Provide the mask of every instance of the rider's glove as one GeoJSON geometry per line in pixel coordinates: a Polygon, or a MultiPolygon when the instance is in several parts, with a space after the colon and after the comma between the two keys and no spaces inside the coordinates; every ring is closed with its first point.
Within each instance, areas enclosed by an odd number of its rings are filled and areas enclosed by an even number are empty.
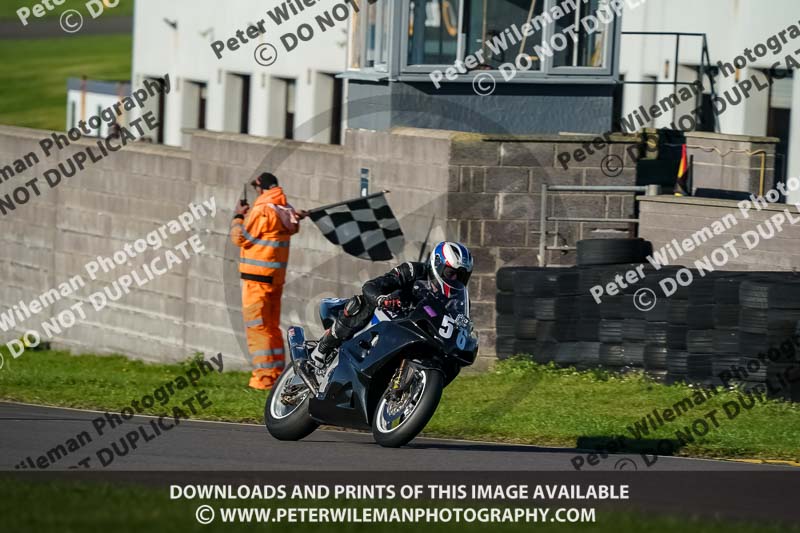
{"type": "Polygon", "coordinates": [[[402,307],[402,300],[399,292],[394,292],[393,294],[380,296],[377,301],[379,308],[391,311],[399,311],[402,307]]]}

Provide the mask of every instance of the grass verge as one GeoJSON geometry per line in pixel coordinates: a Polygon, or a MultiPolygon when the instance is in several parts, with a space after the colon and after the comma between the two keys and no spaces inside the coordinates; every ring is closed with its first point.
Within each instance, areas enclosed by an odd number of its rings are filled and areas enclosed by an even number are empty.
{"type": "MultiPolygon", "coordinates": [[[[0,40],[0,55],[3,59],[0,71],[3,81],[0,85],[0,124],[60,131],[64,131],[66,125],[67,91],[67,78],[86,76],[90,79],[111,80],[129,80],[131,72],[132,35],[100,35],[96,36],[76,36],[54,39],[18,40],[0,40]]],[[[93,111],[87,109],[87,118],[93,111]]]]}
{"type": "MultiPolygon", "coordinates": [[[[624,450],[637,451],[660,439],[676,440],[676,430],[684,431],[699,419],[705,420],[710,429],[703,437],[692,431],[694,442],[675,448],[678,455],[705,457],[800,460],[800,405],[775,401],[758,401],[749,409],[740,408],[739,415],[730,420],[725,413],[726,404],[742,402],[738,392],[721,391],[697,403],[697,390],[683,385],[664,386],[637,375],[618,376],[598,371],[580,372],[541,366],[523,359],[499,363],[493,372],[460,376],[445,391],[439,409],[426,429],[426,435],[468,439],[601,449],[606,442],[619,436],[626,437],[624,450]],[[661,413],[679,404],[686,406],[686,398],[695,398],[695,404],[655,431],[650,429],[643,442],[635,440],[629,428],[655,410],[661,413]],[[714,411],[715,425],[709,416],[714,411]]],[[[41,351],[26,353],[17,360],[6,355],[6,366],[0,372],[0,399],[58,406],[119,410],[185,372],[185,365],[151,365],[118,356],[70,355],[64,352],[41,351]]],[[[204,376],[201,385],[213,400],[213,405],[201,413],[205,419],[262,423],[265,393],[247,388],[248,375],[242,371],[204,376]]],[[[144,411],[154,415],[160,412],[157,405],[144,411]]]]}
{"type": "MultiPolygon", "coordinates": [[[[61,5],[54,6],[54,10],[45,10],[44,14],[41,18],[37,18],[31,13],[28,18],[28,23],[32,24],[45,19],[51,19],[60,17],[62,13],[68,9],[76,9],[85,17],[90,17],[89,12],[85,6],[89,0],[64,0],[61,5]]],[[[24,3],[18,2],[14,0],[0,0],[0,20],[13,20],[20,21],[16,11],[24,6],[32,10],[34,2],[24,3]]],[[[113,8],[106,8],[101,16],[103,17],[116,16],[132,16],[133,12],[134,0],[119,0],[118,5],[113,8]]],[[[97,0],[93,1],[97,4],[97,0]]]]}

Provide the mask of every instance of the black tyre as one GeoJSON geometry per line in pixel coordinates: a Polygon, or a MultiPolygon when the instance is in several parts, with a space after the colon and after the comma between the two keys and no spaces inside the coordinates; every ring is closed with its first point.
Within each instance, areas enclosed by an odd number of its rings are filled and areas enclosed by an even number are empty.
{"type": "Polygon", "coordinates": [[[278,440],[295,441],[302,439],[315,431],[319,425],[309,416],[308,405],[309,399],[308,390],[302,380],[295,373],[293,365],[288,365],[270,391],[265,404],[265,425],[270,434],[278,440]],[[299,392],[297,396],[298,400],[294,405],[285,404],[280,397],[290,387],[305,389],[305,397],[299,392]]]}
{"type": "Polygon", "coordinates": [[[524,270],[515,272],[513,276],[514,284],[514,292],[517,294],[523,294],[532,295],[538,298],[553,298],[557,296],[558,290],[558,281],[559,271],[555,269],[543,269],[539,270],[524,270]]]}
{"type": "Polygon", "coordinates": [[[622,344],[618,343],[602,343],[599,349],[599,361],[602,366],[612,368],[618,368],[624,366],[624,359],[622,347],[622,344]]]}
{"type": "Polygon", "coordinates": [[[576,307],[578,314],[581,318],[600,319],[600,307],[591,295],[582,295],[574,297],[576,301],[576,307]]]}
{"type": "Polygon", "coordinates": [[[581,343],[575,342],[560,342],[558,345],[554,360],[558,364],[562,366],[570,366],[578,364],[580,361],[581,343]]]}
{"type": "Polygon", "coordinates": [[[703,381],[712,377],[712,356],[710,353],[700,354],[696,354],[690,352],[687,359],[687,379],[698,382],[703,381]]]}
{"type": "Polygon", "coordinates": [[[643,357],[645,370],[661,371],[667,369],[667,354],[668,350],[666,346],[662,344],[646,344],[643,357]]]}
{"type": "Polygon", "coordinates": [[[714,305],[705,305],[695,306],[690,303],[688,307],[687,321],[686,322],[690,329],[701,330],[710,329],[714,329],[713,311],[714,305]]]}
{"type": "Polygon", "coordinates": [[[644,341],[646,338],[646,321],[642,319],[624,319],[622,330],[623,339],[627,341],[644,341]]]}
{"type": "Polygon", "coordinates": [[[577,323],[576,331],[577,331],[576,337],[578,341],[593,342],[599,342],[599,331],[600,321],[595,318],[588,318],[582,319],[577,323]]]}
{"type": "Polygon", "coordinates": [[[622,310],[624,299],[624,295],[618,295],[616,296],[607,296],[603,298],[600,304],[598,304],[599,312],[602,319],[619,319],[623,318],[622,310]]]}
{"type": "Polygon", "coordinates": [[[691,354],[711,354],[713,351],[713,336],[714,330],[689,330],[687,333],[687,351],[691,354]]]}
{"type": "Polygon", "coordinates": [[[672,349],[679,350],[686,350],[687,344],[687,337],[688,329],[686,325],[677,325],[669,324],[667,331],[667,346],[672,349]]]}
{"type": "Polygon", "coordinates": [[[560,320],[556,322],[555,336],[556,340],[563,343],[566,342],[572,342],[577,341],[578,335],[578,321],[566,321],[560,320]]]}
{"type": "Polygon", "coordinates": [[[521,271],[530,271],[543,270],[543,267],[503,267],[498,270],[496,276],[496,286],[499,291],[508,292],[514,292],[515,289],[514,284],[514,273],[521,271]]]}
{"type": "Polygon", "coordinates": [[[714,298],[713,300],[715,304],[723,304],[736,305],[740,304],[739,297],[740,286],[742,282],[746,280],[744,273],[736,274],[728,272],[724,277],[715,279],[714,290],[714,298]]]}
{"type": "Polygon", "coordinates": [[[739,330],[733,330],[715,329],[713,332],[713,353],[718,354],[722,354],[739,353],[739,330]]]}
{"type": "Polygon", "coordinates": [[[737,304],[719,304],[714,305],[713,314],[713,322],[715,328],[736,328],[739,326],[740,314],[740,306],[737,304]]]}
{"type": "Polygon", "coordinates": [[[533,350],[533,359],[535,362],[545,364],[554,361],[558,348],[558,343],[554,342],[543,342],[540,340],[536,340],[533,350]]]}
{"type": "Polygon", "coordinates": [[[495,330],[497,337],[514,337],[515,331],[515,321],[507,316],[501,315],[497,315],[495,322],[495,330]]]}
{"type": "Polygon", "coordinates": [[[646,333],[645,337],[647,342],[650,344],[663,344],[666,348],[667,338],[667,334],[669,326],[668,322],[654,322],[648,321],[646,324],[646,333]]]}
{"type": "Polygon", "coordinates": [[[537,298],[532,302],[535,319],[543,320],[555,320],[556,316],[556,298],[537,298]]]}
{"type": "Polygon", "coordinates": [[[678,350],[668,349],[667,358],[667,364],[668,374],[677,377],[683,377],[687,375],[688,352],[684,350],[678,350]]]}
{"type": "Polygon", "coordinates": [[[498,314],[505,315],[514,315],[514,293],[504,293],[500,292],[496,294],[496,310],[498,314]]]}
{"type": "Polygon", "coordinates": [[[597,342],[579,342],[579,354],[577,367],[580,369],[589,369],[598,367],[600,363],[600,349],[601,343],[597,342]]]}
{"type": "Polygon", "coordinates": [[[534,359],[537,351],[537,345],[536,341],[526,340],[522,340],[516,339],[514,342],[514,348],[513,352],[515,356],[523,356],[534,359]]]}
{"type": "Polygon", "coordinates": [[[576,269],[567,269],[569,270],[564,270],[558,273],[557,280],[557,292],[558,296],[567,296],[580,294],[580,272],[576,269]]]}
{"type": "Polygon", "coordinates": [[[577,242],[577,262],[578,266],[597,265],[606,265],[643,262],[652,251],[652,244],[642,239],[586,239],[577,242]]]}
{"type": "Polygon", "coordinates": [[[536,313],[535,303],[537,300],[531,295],[527,294],[515,293],[513,297],[513,304],[514,316],[518,318],[534,318],[536,313]]]}
{"type": "Polygon", "coordinates": [[[515,355],[515,338],[512,336],[498,336],[496,340],[496,353],[499,359],[506,359],[514,355],[515,355]]]}
{"type": "Polygon", "coordinates": [[[412,403],[410,412],[402,407],[406,403],[400,403],[397,407],[388,397],[390,391],[388,387],[378,404],[373,417],[372,429],[373,437],[378,444],[384,447],[400,447],[414,439],[424,428],[430,420],[438,406],[444,385],[444,379],[440,371],[428,369],[415,369],[415,380],[403,396],[407,401],[412,403]],[[396,406],[399,410],[397,412],[393,410],[396,406]]]}
{"type": "Polygon", "coordinates": [[[621,343],[623,340],[623,334],[622,330],[623,322],[622,320],[610,320],[604,319],[600,321],[598,332],[598,337],[601,342],[606,343],[621,343]]]}
{"type": "Polygon", "coordinates": [[[555,321],[537,320],[536,340],[544,342],[552,342],[556,341],[556,331],[557,325],[555,321]]]}
{"type": "Polygon", "coordinates": [[[514,335],[517,339],[526,340],[535,340],[537,336],[538,321],[536,319],[528,318],[520,318],[515,321],[515,330],[514,335]]]}
{"type": "Polygon", "coordinates": [[[683,325],[687,324],[688,310],[688,301],[685,299],[678,299],[670,298],[668,301],[668,313],[667,320],[670,324],[679,325],[683,325]]]}
{"type": "MultiPolygon", "coordinates": [[[[741,359],[740,355],[736,354],[715,354],[712,358],[712,376],[716,378],[726,377],[726,381],[730,381],[727,376],[735,376],[734,373],[740,365],[741,359]]],[[[724,385],[724,382],[720,383],[724,385]]]]}
{"type": "Polygon", "coordinates": [[[764,309],[759,309],[743,307],[740,314],[740,327],[742,331],[753,333],[772,333],[773,335],[780,334],[787,338],[791,336],[795,331],[798,320],[800,320],[800,309],[780,309],[776,308],[764,309]]]}
{"type": "Polygon", "coordinates": [[[626,341],[622,346],[623,359],[625,366],[638,367],[643,367],[644,363],[644,353],[645,343],[629,342],[626,341]]]}
{"type": "Polygon", "coordinates": [[[752,358],[767,359],[771,361],[788,361],[795,360],[800,352],[794,342],[783,334],[749,333],[744,331],[740,331],[739,339],[740,355],[752,358]]]}
{"type": "Polygon", "coordinates": [[[780,281],[745,281],[740,286],[740,302],[744,307],[762,309],[772,308],[781,309],[790,309],[797,308],[800,301],[800,282],[792,281],[788,282],[780,281]]]}

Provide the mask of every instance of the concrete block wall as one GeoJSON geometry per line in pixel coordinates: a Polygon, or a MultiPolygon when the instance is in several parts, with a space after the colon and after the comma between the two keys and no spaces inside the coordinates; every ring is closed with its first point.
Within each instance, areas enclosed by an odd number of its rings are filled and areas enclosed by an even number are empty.
{"type": "Polygon", "coordinates": [[[694,157],[694,189],[705,188],[760,194],[762,177],[762,163],[764,167],[763,178],[763,191],[773,188],[775,178],[777,138],[724,135],[704,132],[691,132],[686,134],[687,156],[694,157]]]}
{"type": "MultiPolygon", "coordinates": [[[[558,161],[558,153],[582,148],[594,137],[582,135],[493,137],[443,131],[402,128],[387,132],[349,130],[343,147],[214,132],[191,131],[190,150],[140,144],[130,145],[0,220],[0,229],[6,252],[0,259],[0,272],[8,282],[0,290],[0,310],[39,295],[43,290],[84,271],[82,265],[100,255],[108,255],[185,211],[189,203],[216,198],[217,217],[201,219],[192,231],[171,237],[168,247],[194,234],[198,235],[206,250],[168,274],[133,292],[66,332],[57,343],[81,351],[116,352],[150,360],[180,360],[195,352],[227,354],[232,367],[249,367],[241,320],[241,301],[237,266],[239,250],[228,241],[229,223],[243,186],[264,169],[276,173],[292,204],[305,210],[359,195],[361,167],[370,170],[370,192],[389,189],[389,202],[403,228],[407,243],[400,260],[416,260],[440,239],[460,240],[472,248],[477,263],[471,287],[473,316],[482,340],[478,368],[489,366],[495,357],[495,273],[501,266],[538,264],[542,184],[575,185],[633,185],[636,168],[627,150],[639,137],[615,136],[608,145],[564,171],[558,161]],[[601,169],[604,158],[617,154],[625,163],[620,175],[609,177],[601,169]]],[[[355,294],[364,280],[387,271],[395,262],[371,263],[345,255],[306,220],[293,240],[287,282],[284,288],[282,327],[297,323],[308,328],[311,337],[321,334],[316,309],[320,298],[355,294]]],[[[617,193],[551,193],[546,206],[548,216],[629,218],[634,213],[633,195],[617,193]]],[[[547,226],[547,242],[568,250],[548,252],[548,264],[574,265],[574,244],[582,238],[628,235],[629,225],[614,223],[551,223],[547,226]]],[[[46,132],[0,126],[0,157],[9,162],[34,149],[46,132]]],[[[47,319],[162,252],[148,252],[128,265],[102,275],[74,296],[45,311],[38,319],[47,319]]],[[[72,154],[73,147],[2,185],[2,191],[42,172],[72,154]]],[[[26,323],[17,332],[4,334],[3,342],[25,330],[26,323]]],[[[75,146],[92,145],[87,139],[75,146]]]]}
{"type": "Polygon", "coordinates": [[[800,223],[793,225],[787,222],[783,225],[783,229],[770,239],[762,238],[759,244],[750,251],[741,239],[742,234],[749,231],[757,231],[760,224],[765,235],[771,235],[765,221],[789,208],[795,219],[800,218],[797,207],[793,205],[774,204],[760,211],[753,209],[748,211],[749,218],[745,218],[740,212],[736,201],[699,198],[677,198],[670,196],[640,197],[640,236],[651,241],[656,251],[674,239],[680,243],[702,229],[732,212],[737,218],[737,224],[729,230],[700,245],[673,263],[678,265],[693,266],[695,261],[702,258],[732,239],[737,239],[736,249],[740,256],[731,258],[724,269],[739,271],[791,271],[800,269],[800,223]]]}
{"type": "MultiPolygon", "coordinates": [[[[31,151],[43,158],[39,165],[2,183],[0,194],[6,194],[30,179],[38,176],[42,195],[0,218],[4,252],[0,258],[0,271],[6,281],[0,291],[0,306],[4,311],[21,300],[28,302],[75,275],[80,275],[87,284],[74,294],[63,298],[1,337],[5,342],[31,328],[43,335],[42,323],[81,301],[86,317],[54,340],[55,344],[81,351],[126,353],[150,360],[179,360],[191,355],[183,350],[185,310],[183,303],[186,281],[186,263],[134,291],[97,313],[93,310],[88,299],[90,294],[102,290],[121,275],[132,271],[162,252],[150,250],[92,281],[83,266],[100,255],[109,256],[126,244],[154,230],[186,209],[193,196],[188,153],[175,149],[138,144],[131,145],[94,164],[51,189],[41,177],[45,170],[64,162],[78,151],[96,143],[82,139],[44,159],[37,142],[50,132],[0,127],[0,159],[9,162],[31,151]]],[[[186,239],[190,234],[180,233],[169,237],[164,246],[171,247],[186,239]]]]}
{"type": "MultiPolygon", "coordinates": [[[[722,134],[706,132],[686,132],[684,135],[688,158],[694,158],[693,193],[699,188],[760,194],[761,188],[768,190],[774,187],[776,165],[780,166],[776,154],[778,138],[722,134]]],[[[644,158],[656,158],[659,154],[659,137],[666,130],[646,129],[642,130],[647,140],[647,149],[644,158]]],[[[675,145],[671,147],[678,158],[680,146],[675,145]]]]}
{"type": "MultiPolygon", "coordinates": [[[[593,141],[593,136],[580,135],[495,137],[460,134],[453,138],[447,208],[448,236],[462,241],[469,246],[475,257],[475,273],[471,283],[472,313],[481,336],[481,364],[487,364],[495,358],[496,283],[495,272],[503,266],[538,265],[539,241],[542,229],[540,224],[542,185],[635,185],[635,165],[627,151],[628,146],[637,144],[639,138],[631,136],[615,136],[611,143],[580,162],[572,161],[566,171],[558,161],[558,154],[583,148],[583,143],[593,141]],[[617,154],[625,163],[619,176],[607,177],[600,168],[604,158],[617,154]]],[[[547,195],[546,216],[609,218],[629,218],[633,216],[634,194],[616,193],[553,192],[547,195]]],[[[628,235],[630,225],[617,223],[549,222],[546,229],[547,246],[573,247],[579,239],[628,235]]],[[[575,265],[575,251],[548,251],[548,265],[575,265]]]]}
{"type": "MultiPolygon", "coordinates": [[[[88,317],[52,340],[55,345],[79,352],[120,353],[150,361],[179,361],[197,352],[227,354],[229,368],[249,368],[241,318],[241,293],[237,267],[239,251],[228,239],[229,223],[245,183],[265,169],[277,174],[293,206],[305,209],[359,196],[360,168],[370,168],[372,192],[390,189],[389,201],[406,234],[407,244],[400,260],[417,260],[427,236],[428,244],[445,238],[445,209],[449,175],[449,133],[435,131],[383,133],[350,131],[343,147],[228,134],[193,131],[190,151],[136,142],[50,189],[45,186],[42,195],[0,219],[0,232],[5,253],[0,256],[0,274],[6,282],[0,288],[0,310],[4,311],[23,299],[26,303],[78,273],[87,283],[85,287],[1,336],[4,343],[32,328],[42,333],[41,323],[79,301],[84,302],[88,317]],[[168,239],[166,248],[197,234],[206,249],[172,271],[133,291],[100,312],[92,311],[88,296],[164,252],[151,250],[91,282],[83,266],[100,255],[108,256],[187,210],[190,202],[200,203],[214,196],[218,210],[216,218],[202,218],[189,233],[182,232],[168,239]]],[[[352,296],[366,280],[389,270],[395,262],[372,263],[345,255],[306,220],[293,240],[287,282],[284,288],[282,327],[297,323],[309,328],[309,337],[321,334],[316,312],[320,297],[352,296]]],[[[50,132],[0,126],[0,160],[5,165],[31,151],[41,154],[37,143],[50,132]]],[[[71,156],[75,151],[95,144],[90,140],[83,140],[0,185],[2,195],[71,156]]],[[[252,204],[255,192],[247,190],[252,204]]]]}

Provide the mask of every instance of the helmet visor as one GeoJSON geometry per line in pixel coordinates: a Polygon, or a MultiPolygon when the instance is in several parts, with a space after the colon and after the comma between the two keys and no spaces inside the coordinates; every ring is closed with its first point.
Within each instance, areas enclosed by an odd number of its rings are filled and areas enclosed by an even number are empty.
{"type": "Polygon", "coordinates": [[[470,277],[470,273],[464,268],[460,268],[456,269],[449,266],[445,266],[442,272],[442,276],[445,281],[450,284],[461,284],[466,285],[470,277]]]}

